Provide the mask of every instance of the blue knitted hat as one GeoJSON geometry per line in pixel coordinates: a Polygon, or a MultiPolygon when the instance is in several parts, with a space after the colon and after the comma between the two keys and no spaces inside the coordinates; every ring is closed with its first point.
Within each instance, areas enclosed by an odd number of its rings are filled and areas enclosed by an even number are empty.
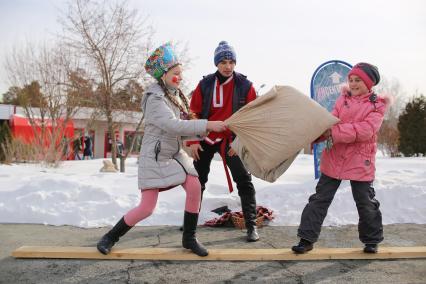
{"type": "Polygon", "coordinates": [[[221,61],[226,60],[231,60],[235,62],[236,62],[236,54],[234,48],[231,46],[225,41],[221,41],[218,46],[215,50],[214,55],[214,62],[216,67],[221,61]]]}

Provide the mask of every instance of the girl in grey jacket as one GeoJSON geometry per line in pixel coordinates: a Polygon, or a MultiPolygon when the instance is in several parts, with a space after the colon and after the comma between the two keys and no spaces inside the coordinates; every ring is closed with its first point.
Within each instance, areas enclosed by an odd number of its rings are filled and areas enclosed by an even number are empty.
{"type": "Polygon", "coordinates": [[[155,208],[159,192],[181,185],[186,190],[186,197],[182,243],[183,247],[189,249],[199,256],[208,256],[208,251],[196,240],[196,232],[201,196],[201,187],[191,158],[183,151],[182,142],[182,136],[189,136],[204,135],[209,131],[221,132],[227,129],[222,121],[212,121],[192,119],[187,99],[179,88],[182,77],[182,69],[169,43],[158,47],[145,63],[145,70],[157,80],[146,89],[142,103],[142,109],[144,114],[145,126],[141,150],[139,158],[138,179],[138,185],[141,192],[141,201],[139,205],[127,212],[113,228],[101,238],[97,245],[98,250],[104,254],[108,254],[115,243],[137,223],[151,215],[155,208]]]}

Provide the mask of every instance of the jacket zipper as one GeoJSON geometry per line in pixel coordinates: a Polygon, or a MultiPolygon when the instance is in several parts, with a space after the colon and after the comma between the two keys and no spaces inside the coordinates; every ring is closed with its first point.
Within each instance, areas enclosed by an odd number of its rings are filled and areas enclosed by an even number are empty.
{"type": "MultiPolygon", "coordinates": [[[[174,156],[173,158],[183,169],[186,174],[187,176],[188,174],[188,172],[187,171],[180,161],[178,161],[174,156]]],[[[180,146],[178,138],[177,140],[178,146],[178,150],[175,154],[179,153],[180,149],[180,146]]]]}
{"type": "Polygon", "coordinates": [[[155,159],[158,163],[158,156],[161,150],[161,142],[162,141],[158,140],[155,145],[154,149],[155,155],[155,159]]]}

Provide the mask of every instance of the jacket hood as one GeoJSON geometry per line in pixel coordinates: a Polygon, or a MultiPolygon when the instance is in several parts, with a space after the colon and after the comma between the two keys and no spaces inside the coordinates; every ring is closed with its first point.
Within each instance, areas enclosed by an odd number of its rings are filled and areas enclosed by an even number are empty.
{"type": "Polygon", "coordinates": [[[152,84],[148,86],[144,93],[144,95],[142,99],[141,104],[142,110],[144,110],[144,107],[148,98],[148,94],[164,94],[164,92],[160,85],[157,83],[152,83],[152,84]]]}
{"type": "MultiPolygon", "coordinates": [[[[382,94],[377,94],[378,100],[380,100],[385,104],[386,110],[388,110],[394,102],[394,100],[393,96],[389,94],[384,93],[382,94]]],[[[343,86],[341,89],[341,95],[348,96],[350,96],[350,90],[348,86],[343,86]]],[[[371,92],[361,96],[369,97],[368,96],[370,93],[371,95],[371,92]]]]}
{"type": "Polygon", "coordinates": [[[164,92],[160,85],[157,83],[153,83],[149,85],[146,90],[145,93],[146,94],[150,93],[163,94],[164,92]]]}
{"type": "Polygon", "coordinates": [[[378,95],[379,99],[380,97],[384,102],[386,106],[386,110],[387,110],[393,105],[394,101],[394,97],[392,95],[388,94],[382,94],[378,95]]]}

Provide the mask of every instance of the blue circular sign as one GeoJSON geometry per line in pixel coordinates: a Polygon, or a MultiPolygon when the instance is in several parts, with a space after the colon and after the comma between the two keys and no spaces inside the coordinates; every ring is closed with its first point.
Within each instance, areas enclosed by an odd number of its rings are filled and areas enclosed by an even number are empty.
{"type": "MultiPolygon", "coordinates": [[[[320,65],[315,71],[311,80],[311,98],[313,99],[330,112],[332,111],[336,100],[340,94],[341,88],[347,84],[347,76],[352,67],[351,65],[343,61],[337,60],[331,60],[320,65]]],[[[314,156],[315,178],[319,178],[320,172],[319,170],[320,166],[320,160],[321,154],[325,147],[325,142],[314,144],[313,150],[314,156]]]]}

